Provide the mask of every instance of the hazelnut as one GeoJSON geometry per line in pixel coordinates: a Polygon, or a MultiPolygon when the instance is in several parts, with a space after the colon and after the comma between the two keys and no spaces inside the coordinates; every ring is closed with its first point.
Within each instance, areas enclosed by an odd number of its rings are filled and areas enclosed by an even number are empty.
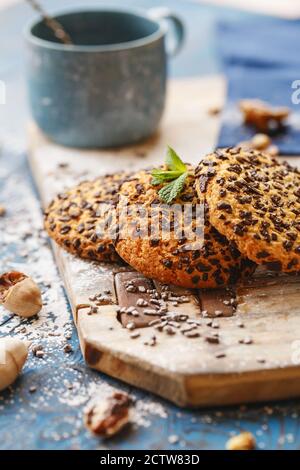
{"type": "Polygon", "coordinates": [[[5,206],[4,208],[1,204],[0,206],[0,217],[4,216],[6,213],[6,211],[5,206]]]}
{"type": "Polygon", "coordinates": [[[226,445],[226,449],[229,450],[252,450],[255,448],[256,444],[254,436],[249,432],[244,432],[240,434],[232,437],[232,438],[227,441],[226,445]]]}
{"type": "Polygon", "coordinates": [[[255,134],[251,140],[247,141],[240,142],[238,145],[243,148],[246,149],[252,150],[253,149],[262,151],[265,153],[267,153],[273,157],[277,156],[279,154],[279,150],[277,146],[273,144],[269,136],[265,134],[255,134]]]}
{"type": "Polygon", "coordinates": [[[254,135],[251,141],[252,145],[253,148],[259,150],[263,150],[267,148],[271,143],[271,140],[269,136],[265,134],[260,133],[255,135],[254,135]]]}
{"type": "Polygon", "coordinates": [[[42,309],[42,301],[40,289],[34,281],[23,273],[11,271],[13,272],[4,273],[0,278],[0,303],[9,311],[23,317],[30,317],[35,315],[42,309]]]}
{"type": "Polygon", "coordinates": [[[28,349],[26,344],[22,341],[15,338],[9,337],[2,337],[0,340],[0,390],[3,390],[13,383],[16,379],[21,371],[24,364],[27,358],[28,353],[28,349]]]}
{"type": "Polygon", "coordinates": [[[86,409],[84,419],[86,427],[92,432],[103,437],[110,437],[116,434],[129,422],[131,399],[126,393],[120,392],[115,392],[110,396],[101,400],[96,402],[86,409]]]}
{"type": "Polygon", "coordinates": [[[279,154],[279,150],[277,146],[275,145],[271,145],[264,151],[266,152],[272,156],[274,157],[278,155],[279,154]]]}

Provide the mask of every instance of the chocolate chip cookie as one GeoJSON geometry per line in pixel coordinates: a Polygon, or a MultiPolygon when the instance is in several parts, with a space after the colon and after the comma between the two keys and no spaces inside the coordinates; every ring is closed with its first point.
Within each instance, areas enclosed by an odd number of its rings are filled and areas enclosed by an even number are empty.
{"type": "Polygon", "coordinates": [[[163,282],[190,288],[212,288],[233,283],[243,274],[247,275],[253,271],[254,264],[242,256],[234,246],[210,224],[208,214],[208,206],[200,202],[194,187],[195,180],[193,172],[188,176],[183,191],[171,205],[162,203],[158,196],[158,192],[161,186],[155,186],[151,184],[152,179],[150,171],[140,171],[131,180],[122,184],[120,190],[119,232],[115,244],[117,252],[126,262],[146,276],[163,282]],[[121,205],[126,209],[122,215],[121,205]]]}
{"type": "Polygon", "coordinates": [[[219,150],[209,155],[200,162],[196,170],[196,188],[200,198],[205,197],[210,207],[209,218],[212,225],[229,240],[233,241],[242,254],[257,263],[265,265],[270,268],[287,272],[300,272],[300,171],[286,163],[254,150],[249,150],[237,148],[219,150]]]}
{"type": "Polygon", "coordinates": [[[113,219],[119,195],[119,187],[129,176],[125,173],[107,175],[99,177],[93,181],[85,181],[74,187],[58,195],[51,203],[45,212],[45,227],[50,237],[54,239],[58,244],[68,251],[82,258],[93,260],[108,262],[113,262],[120,261],[112,242],[113,233],[111,231],[114,223],[113,219]]]}

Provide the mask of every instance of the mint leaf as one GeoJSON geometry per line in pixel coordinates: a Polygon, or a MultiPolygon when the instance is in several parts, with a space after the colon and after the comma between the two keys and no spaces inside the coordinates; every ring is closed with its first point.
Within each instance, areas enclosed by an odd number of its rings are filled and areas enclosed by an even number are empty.
{"type": "Polygon", "coordinates": [[[187,178],[188,172],[184,172],[186,173],[181,174],[178,178],[171,182],[167,184],[161,189],[160,189],[158,193],[160,197],[165,203],[170,204],[173,200],[177,198],[182,191],[184,187],[186,178],[187,178]]]}
{"type": "Polygon", "coordinates": [[[161,182],[170,181],[174,179],[175,179],[183,173],[179,171],[173,171],[163,170],[157,169],[159,170],[153,170],[151,174],[152,174],[153,177],[161,180],[161,182]]]}
{"type": "Polygon", "coordinates": [[[176,152],[170,147],[168,147],[165,163],[167,169],[154,169],[151,174],[153,178],[152,177],[151,184],[155,186],[166,184],[158,192],[161,200],[169,204],[170,203],[179,196],[184,187],[185,181],[188,174],[188,168],[182,161],[176,152]]]}
{"type": "Polygon", "coordinates": [[[158,178],[154,177],[153,177],[151,181],[151,184],[154,186],[160,185],[162,184],[162,180],[158,178]]]}
{"type": "Polygon", "coordinates": [[[165,162],[169,170],[180,172],[181,174],[187,171],[187,168],[178,155],[169,145],[168,147],[167,154],[165,162]]]}

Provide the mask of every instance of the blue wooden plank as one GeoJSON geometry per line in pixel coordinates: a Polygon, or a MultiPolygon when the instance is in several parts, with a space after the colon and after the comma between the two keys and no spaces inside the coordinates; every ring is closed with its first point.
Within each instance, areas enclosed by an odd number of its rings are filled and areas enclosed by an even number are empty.
{"type": "MultiPolygon", "coordinates": [[[[254,432],[259,448],[295,449],[299,447],[299,423],[300,405],[299,401],[205,410],[183,410],[152,395],[125,385],[104,375],[87,369],[81,355],[75,328],[71,325],[72,337],[70,341],[74,352],[68,355],[63,352],[61,340],[56,342],[46,336],[38,340],[46,350],[46,358],[40,359],[30,356],[23,373],[11,390],[0,393],[0,449],[164,449],[168,448],[187,449],[223,449],[227,440],[231,435],[245,429],[254,432]],[[82,426],[82,409],[88,396],[92,395],[91,384],[99,387],[99,393],[103,393],[108,386],[121,388],[134,394],[137,400],[139,424],[107,442],[93,437],[82,426]],[[168,438],[174,434],[179,440],[171,445],[168,438]]],[[[0,240],[0,272],[12,266],[27,263],[22,254],[24,250],[24,241],[13,242],[3,242],[5,234],[4,223],[15,220],[10,211],[18,202],[25,215],[31,208],[26,207],[26,200],[37,200],[26,162],[26,157],[21,150],[25,148],[24,137],[24,127],[26,112],[22,66],[21,30],[24,24],[32,15],[27,6],[22,3],[0,14],[0,79],[7,83],[8,93],[8,105],[0,107],[0,136],[5,136],[4,148],[0,157],[0,202],[9,209],[8,218],[1,221],[0,240]]],[[[182,16],[187,26],[187,42],[182,54],[169,65],[172,76],[188,76],[218,71],[213,32],[216,19],[222,14],[236,18],[241,14],[236,12],[172,0],[163,2],[182,16]]],[[[0,336],[27,324],[0,310],[0,336]]],[[[161,5],[161,0],[128,1],[127,5],[142,7],[161,5]]],[[[60,1],[50,0],[43,2],[52,12],[61,5],[60,1]]],[[[52,312],[49,306],[48,318],[50,325],[60,312],[52,312]]],[[[64,7],[82,4],[82,1],[64,1],[64,7]]],[[[41,272],[41,284],[46,291],[45,280],[47,273],[41,272]]],[[[50,248],[44,247],[43,254],[50,256],[50,248]]],[[[35,259],[39,271],[38,252],[35,259]]],[[[72,324],[69,310],[68,323],[72,324]]],[[[124,4],[120,1],[110,4],[124,4]]]]}

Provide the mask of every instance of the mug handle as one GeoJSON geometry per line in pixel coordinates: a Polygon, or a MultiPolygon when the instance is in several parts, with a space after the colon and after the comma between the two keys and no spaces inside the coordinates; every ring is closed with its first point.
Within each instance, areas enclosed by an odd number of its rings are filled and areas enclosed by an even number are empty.
{"type": "Polygon", "coordinates": [[[151,8],[148,13],[151,18],[159,22],[164,22],[167,24],[166,47],[167,54],[171,56],[175,56],[181,48],[184,41],[184,25],[181,19],[172,13],[168,8],[165,7],[151,8]]]}

